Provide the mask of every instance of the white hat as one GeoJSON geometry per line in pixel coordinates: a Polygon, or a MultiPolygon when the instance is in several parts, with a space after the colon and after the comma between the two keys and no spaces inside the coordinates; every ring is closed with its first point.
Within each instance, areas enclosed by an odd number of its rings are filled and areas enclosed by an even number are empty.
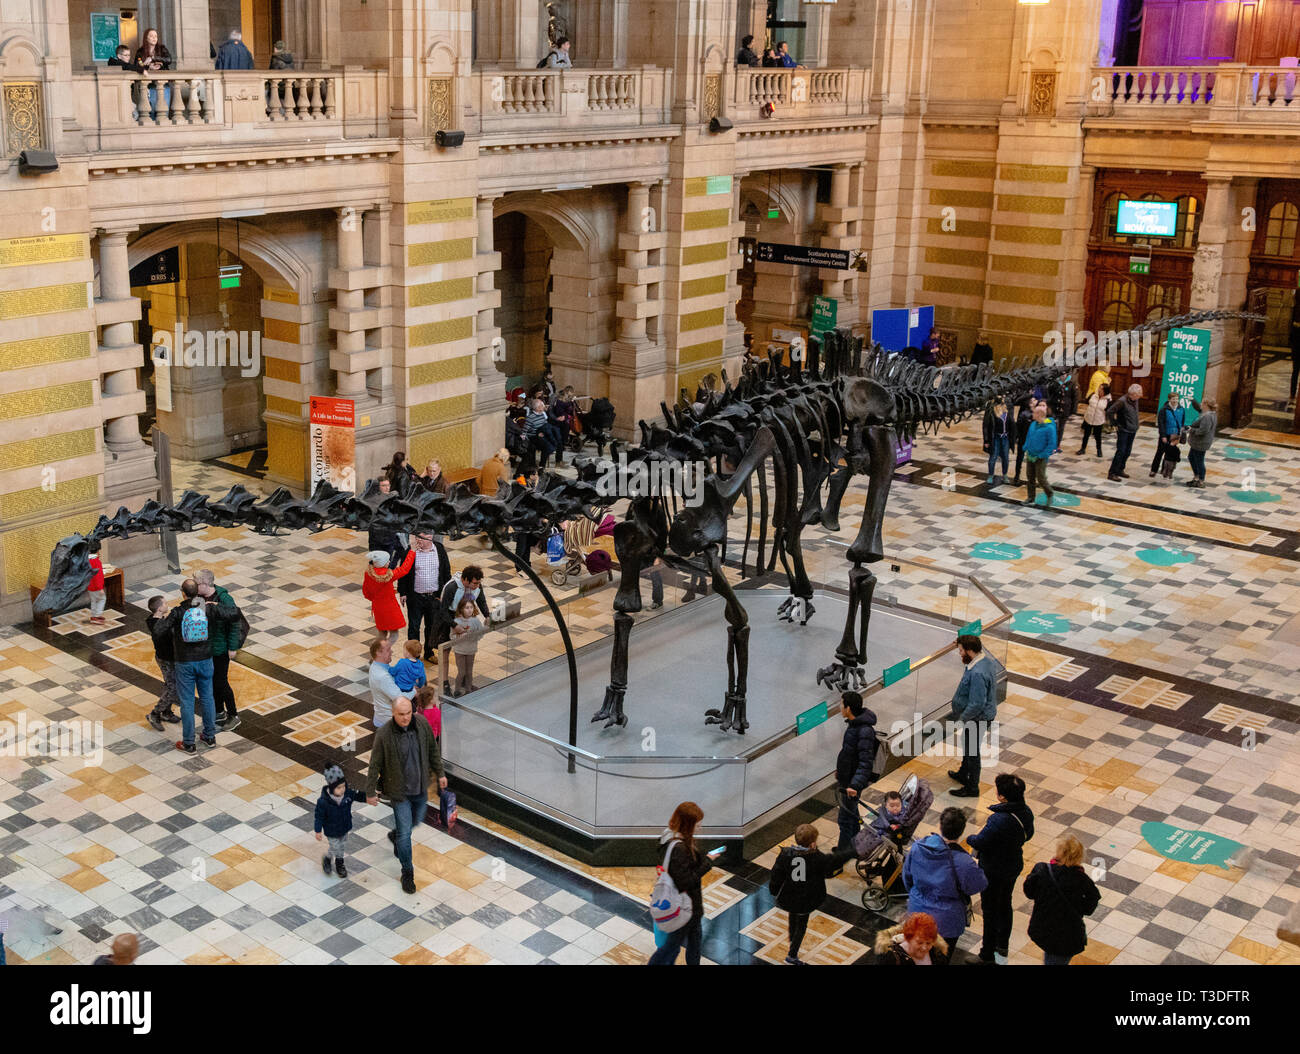
{"type": "Polygon", "coordinates": [[[384,567],[388,567],[390,560],[390,553],[379,551],[372,551],[368,553],[368,559],[371,566],[384,567]]]}

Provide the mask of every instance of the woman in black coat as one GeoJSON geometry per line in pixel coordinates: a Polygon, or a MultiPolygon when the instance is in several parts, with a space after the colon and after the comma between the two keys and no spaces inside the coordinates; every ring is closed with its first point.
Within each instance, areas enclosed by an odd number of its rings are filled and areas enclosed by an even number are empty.
{"type": "Polygon", "coordinates": [[[775,897],[777,906],[788,913],[789,933],[789,950],[785,962],[791,965],[803,964],[797,957],[812,912],[818,909],[826,897],[826,877],[839,871],[856,853],[852,846],[825,854],[817,850],[818,831],[812,824],[800,824],[795,831],[795,845],[781,849],[769,879],[769,890],[775,897]]]}
{"type": "Polygon", "coordinates": [[[1031,396],[1027,396],[1018,404],[1017,411],[1016,433],[1014,441],[1016,454],[1015,473],[1012,485],[1021,485],[1021,472],[1025,454],[1024,447],[1033,417],[1033,410],[1036,400],[1031,396]]]}
{"type": "Polygon", "coordinates": [[[1045,965],[1066,965],[1088,945],[1084,917],[1093,913],[1100,900],[1100,891],[1082,867],[1083,848],[1076,838],[1067,835],[1058,842],[1054,859],[1048,863],[1036,863],[1023,884],[1024,894],[1034,902],[1028,932],[1032,941],[1043,950],[1045,965]]]}
{"type": "Polygon", "coordinates": [[[1013,919],[1012,896],[1017,878],[1023,869],[1023,846],[1033,835],[1033,813],[1024,802],[1025,782],[1017,776],[1002,772],[995,779],[998,803],[990,807],[991,815],[982,830],[967,839],[969,845],[977,852],[979,865],[988,879],[988,885],[981,895],[981,909],[983,920],[983,940],[979,955],[982,962],[1006,965],[1013,919]]]}

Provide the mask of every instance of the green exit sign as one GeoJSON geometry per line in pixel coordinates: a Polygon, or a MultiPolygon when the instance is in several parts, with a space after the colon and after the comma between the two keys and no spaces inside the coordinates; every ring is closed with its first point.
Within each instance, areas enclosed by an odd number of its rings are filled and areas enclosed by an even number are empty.
{"type": "Polygon", "coordinates": [[[767,218],[772,219],[779,218],[780,214],[779,208],[770,208],[767,212],[767,218]]]}
{"type": "Polygon", "coordinates": [[[230,275],[221,275],[219,281],[219,288],[224,289],[235,288],[239,288],[241,284],[241,274],[232,274],[230,275]]]}
{"type": "Polygon", "coordinates": [[[1129,274],[1147,275],[1150,271],[1150,260],[1145,258],[1130,257],[1129,266],[1129,274]]]}

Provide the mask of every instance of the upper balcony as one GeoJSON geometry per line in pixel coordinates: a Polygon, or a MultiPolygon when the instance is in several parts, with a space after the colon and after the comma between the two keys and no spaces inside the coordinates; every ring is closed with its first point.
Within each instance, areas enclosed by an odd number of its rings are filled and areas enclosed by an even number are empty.
{"type": "Polygon", "coordinates": [[[1226,63],[1213,66],[1123,67],[1101,67],[1094,69],[1094,88],[1087,110],[1086,125],[1096,128],[1123,128],[1173,130],[1212,126],[1215,134],[1256,134],[1267,129],[1300,133],[1300,94],[1296,67],[1268,67],[1226,63]]]}
{"type": "Polygon", "coordinates": [[[825,120],[832,122],[837,119],[866,116],[869,112],[870,70],[864,68],[784,69],[739,67],[735,72],[733,95],[726,114],[738,124],[771,121],[778,125],[784,122],[825,120]]]}
{"type": "Polygon", "coordinates": [[[578,137],[665,127],[672,122],[672,72],[666,69],[647,67],[636,69],[475,70],[469,88],[473,107],[478,114],[480,131],[485,139],[527,142],[532,138],[578,137]]]}
{"type": "Polygon", "coordinates": [[[264,145],[269,147],[337,141],[382,138],[388,134],[389,93],[387,72],[350,67],[317,71],[182,71],[147,75],[106,68],[72,75],[78,118],[91,153],[147,154],[178,149],[264,145]]]}

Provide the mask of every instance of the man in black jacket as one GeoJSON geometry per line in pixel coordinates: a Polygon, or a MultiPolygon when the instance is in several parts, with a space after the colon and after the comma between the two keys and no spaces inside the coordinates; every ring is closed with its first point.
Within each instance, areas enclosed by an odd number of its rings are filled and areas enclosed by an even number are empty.
{"type": "Polygon", "coordinates": [[[737,55],[736,62],[737,66],[759,67],[759,58],[752,47],[754,39],[752,33],[744,36],[741,43],[741,47],[737,55]]]}
{"type": "MultiPolygon", "coordinates": [[[[424,623],[424,660],[436,662],[439,627],[443,624],[438,600],[451,577],[450,563],[445,548],[428,533],[421,533],[413,536],[415,559],[410,573],[399,579],[398,590],[406,599],[408,618],[408,640],[420,640],[420,622],[424,623]]],[[[406,550],[398,550],[393,559],[405,560],[406,550]]]]}
{"type": "Polygon", "coordinates": [[[182,584],[182,602],[155,628],[155,633],[170,633],[172,638],[177,688],[182,712],[182,740],[175,744],[177,749],[191,755],[196,753],[195,732],[195,692],[203,709],[203,742],[210,747],[215,747],[217,729],[213,685],[212,636],[219,628],[237,622],[240,614],[238,606],[204,602],[195,579],[186,579],[182,584]]]}
{"type": "Polygon", "coordinates": [[[853,691],[847,691],[841,697],[842,714],[847,725],[836,763],[839,839],[836,850],[851,848],[853,839],[859,829],[859,797],[861,792],[873,779],[873,767],[877,746],[875,725],[877,718],[873,711],[865,708],[861,695],[853,691]]]}
{"type": "Polygon", "coordinates": [[[776,906],[788,912],[789,932],[789,950],[785,962],[791,965],[803,965],[798,955],[811,913],[819,908],[826,895],[825,877],[838,873],[854,854],[853,846],[838,849],[829,854],[817,851],[818,831],[812,824],[800,824],[795,831],[795,846],[782,848],[774,865],[769,880],[769,891],[776,897],[776,906]]]}
{"type": "Polygon", "coordinates": [[[1141,385],[1131,384],[1124,396],[1110,404],[1106,412],[1107,421],[1116,424],[1116,448],[1108,474],[1108,480],[1117,482],[1129,477],[1125,470],[1127,460],[1131,453],[1139,425],[1139,404],[1142,393],[1141,385]]]}

